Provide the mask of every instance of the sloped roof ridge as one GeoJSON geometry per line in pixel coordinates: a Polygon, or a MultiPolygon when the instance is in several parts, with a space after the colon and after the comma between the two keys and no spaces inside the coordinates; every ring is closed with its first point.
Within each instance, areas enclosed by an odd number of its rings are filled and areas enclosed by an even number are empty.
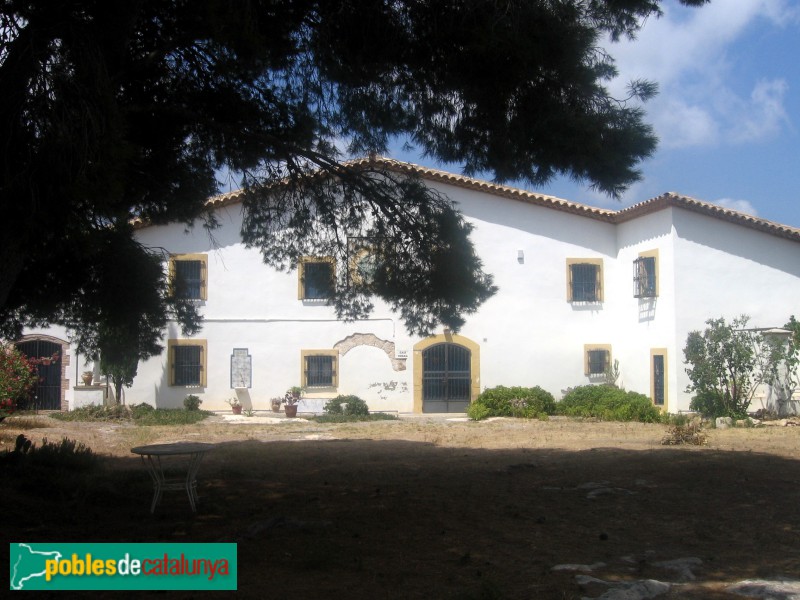
{"type": "Polygon", "coordinates": [[[717,218],[726,221],[796,241],[800,241],[800,229],[758,217],[732,209],[696,199],[676,192],[669,192],[623,209],[617,212],[616,222],[625,222],[646,214],[652,213],[667,207],[678,207],[717,218]]]}
{"type": "Polygon", "coordinates": [[[513,198],[533,204],[548,206],[564,211],[609,221],[614,219],[615,211],[582,204],[554,196],[533,192],[496,183],[481,179],[380,156],[376,156],[349,162],[348,164],[368,166],[374,164],[399,172],[411,172],[425,178],[450,184],[459,187],[487,192],[504,197],[513,198]]]}
{"type": "MultiPolygon", "coordinates": [[[[800,242],[800,229],[693,198],[676,192],[668,192],[617,211],[589,206],[557,197],[533,192],[467,176],[378,155],[345,161],[346,166],[380,167],[400,173],[412,173],[427,179],[521,201],[615,224],[626,222],[669,207],[682,208],[794,241],[800,242]]],[[[245,190],[240,189],[211,197],[206,201],[209,208],[218,208],[241,202],[245,190]]],[[[140,219],[134,225],[147,226],[140,219]]]]}

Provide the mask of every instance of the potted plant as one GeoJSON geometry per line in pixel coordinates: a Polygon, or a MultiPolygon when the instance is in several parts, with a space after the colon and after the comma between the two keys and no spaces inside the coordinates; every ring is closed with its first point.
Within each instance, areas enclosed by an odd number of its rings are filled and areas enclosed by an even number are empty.
{"type": "Polygon", "coordinates": [[[84,371],[82,374],[82,380],[84,384],[84,386],[90,386],[92,383],[94,375],[93,371],[84,371]]]}
{"type": "Polygon", "coordinates": [[[282,403],[283,403],[283,399],[279,397],[276,397],[271,399],[271,408],[273,412],[280,412],[282,403]]]}
{"type": "Polygon", "coordinates": [[[235,397],[225,401],[231,406],[233,414],[238,415],[242,413],[242,403],[235,397]]]}
{"type": "Polygon", "coordinates": [[[284,404],[285,402],[284,410],[287,417],[291,418],[296,417],[298,408],[297,405],[302,395],[303,389],[297,386],[292,386],[286,393],[284,397],[284,404]]]}

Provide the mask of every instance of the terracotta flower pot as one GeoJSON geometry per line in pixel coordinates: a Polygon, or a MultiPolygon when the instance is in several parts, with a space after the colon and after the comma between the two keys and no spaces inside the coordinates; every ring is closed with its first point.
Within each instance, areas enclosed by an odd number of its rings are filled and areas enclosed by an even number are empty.
{"type": "Polygon", "coordinates": [[[284,409],[286,417],[292,418],[296,417],[297,413],[298,406],[296,404],[292,405],[288,404],[284,406],[284,409]]]}
{"type": "Polygon", "coordinates": [[[233,405],[232,408],[233,414],[238,415],[240,415],[242,412],[242,406],[240,405],[233,405]]]}
{"type": "Polygon", "coordinates": [[[83,382],[85,386],[89,386],[92,384],[93,378],[93,373],[91,372],[84,372],[81,377],[83,382]]]}

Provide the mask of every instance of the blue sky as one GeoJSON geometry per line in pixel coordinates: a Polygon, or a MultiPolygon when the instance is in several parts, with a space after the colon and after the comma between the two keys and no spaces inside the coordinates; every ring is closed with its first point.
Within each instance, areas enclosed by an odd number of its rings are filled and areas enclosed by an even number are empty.
{"type": "MultiPolygon", "coordinates": [[[[577,184],[564,177],[534,190],[589,205],[618,209],[671,191],[800,228],[800,4],[793,0],[715,0],[701,8],[686,8],[671,0],[663,3],[664,17],[649,20],[635,41],[609,44],[608,49],[615,58],[621,76],[607,85],[615,97],[624,97],[626,82],[642,77],[659,83],[660,94],[645,105],[647,121],[653,125],[660,140],[656,154],[640,166],[644,176],[619,202],[590,190],[587,184],[577,184]]],[[[440,165],[413,152],[396,150],[391,157],[457,172],[458,165],[440,165]]]]}

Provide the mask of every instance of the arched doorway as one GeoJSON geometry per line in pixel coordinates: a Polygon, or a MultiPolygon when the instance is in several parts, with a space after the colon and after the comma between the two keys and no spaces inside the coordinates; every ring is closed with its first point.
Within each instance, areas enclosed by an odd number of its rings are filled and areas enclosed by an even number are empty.
{"type": "Polygon", "coordinates": [[[25,338],[14,345],[29,358],[40,359],[40,363],[37,366],[39,381],[35,390],[31,407],[40,410],[61,410],[64,399],[65,386],[64,371],[66,364],[65,350],[69,346],[54,338],[25,338]]]}
{"type": "Polygon", "coordinates": [[[473,398],[477,395],[479,388],[479,346],[465,337],[449,334],[434,336],[417,344],[414,349],[415,411],[429,413],[465,412],[473,398]]]}

